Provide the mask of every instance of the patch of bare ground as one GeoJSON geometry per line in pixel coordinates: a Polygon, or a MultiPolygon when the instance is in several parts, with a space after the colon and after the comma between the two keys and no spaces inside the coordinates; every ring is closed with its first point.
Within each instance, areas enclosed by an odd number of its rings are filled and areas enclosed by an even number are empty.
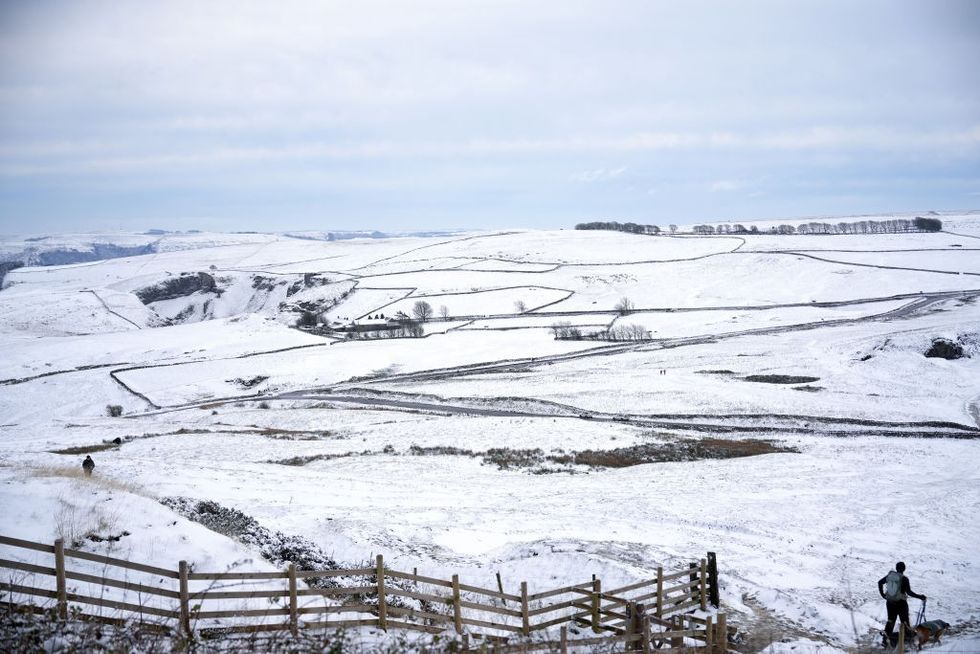
{"type": "Polygon", "coordinates": [[[251,425],[247,427],[227,429],[202,429],[180,428],[173,431],[148,433],[118,437],[112,440],[90,445],[74,446],[56,450],[51,450],[50,453],[68,455],[90,454],[91,453],[116,449],[127,443],[142,439],[155,438],[167,436],[211,434],[242,435],[257,434],[274,440],[305,441],[313,441],[336,438],[347,438],[343,436],[336,436],[331,431],[291,430],[251,425]]]}
{"type": "Polygon", "coordinates": [[[397,452],[393,446],[387,445],[380,451],[367,450],[356,452],[314,454],[266,461],[273,464],[302,466],[312,462],[359,456],[386,455],[433,456],[463,456],[482,459],[483,465],[496,465],[499,470],[527,470],[535,474],[565,473],[575,472],[582,467],[598,470],[609,468],[620,468],[653,463],[735,458],[777,453],[799,453],[797,449],[781,445],[769,440],[751,439],[737,440],[707,438],[678,440],[665,443],[645,443],[607,450],[585,450],[571,453],[558,450],[547,453],[539,448],[490,448],[485,451],[477,451],[445,445],[429,446],[411,445],[406,451],[397,452]]]}
{"type": "Polygon", "coordinates": [[[745,381],[760,383],[781,384],[808,384],[814,382],[819,381],[820,377],[787,375],[775,374],[767,374],[763,375],[749,375],[742,378],[745,381]]]}
{"type": "Polygon", "coordinates": [[[293,430],[269,427],[259,428],[255,425],[252,426],[260,430],[254,433],[276,440],[313,441],[332,438],[333,434],[329,431],[293,430]]]}
{"type": "Polygon", "coordinates": [[[799,453],[797,449],[777,444],[773,441],[753,439],[735,440],[706,438],[704,439],[687,439],[664,443],[641,444],[608,450],[585,450],[563,457],[551,457],[556,463],[569,463],[597,468],[619,468],[651,463],[735,458],[775,453],[799,453]]]}
{"type": "MultiPolygon", "coordinates": [[[[352,452],[337,454],[321,454],[289,457],[282,459],[265,461],[269,463],[292,466],[302,466],[317,461],[322,461],[355,456],[358,454],[352,452]]],[[[371,454],[369,453],[361,453],[364,454],[371,454]]]]}
{"type": "Polygon", "coordinates": [[[707,438],[703,439],[686,439],[663,443],[644,443],[631,446],[606,450],[586,450],[567,453],[558,451],[548,454],[537,448],[529,449],[491,448],[482,453],[447,446],[423,447],[412,446],[407,453],[413,455],[459,455],[482,458],[484,464],[495,465],[501,470],[526,469],[536,474],[564,472],[572,472],[575,465],[594,469],[621,468],[652,463],[734,458],[776,453],[799,453],[797,449],[780,445],[773,441],[754,439],[737,440],[707,438]]]}
{"type": "Polygon", "coordinates": [[[101,443],[92,445],[68,447],[62,449],[49,451],[50,453],[68,455],[90,454],[91,453],[116,449],[120,447],[122,441],[119,438],[114,441],[105,441],[101,443]]]}

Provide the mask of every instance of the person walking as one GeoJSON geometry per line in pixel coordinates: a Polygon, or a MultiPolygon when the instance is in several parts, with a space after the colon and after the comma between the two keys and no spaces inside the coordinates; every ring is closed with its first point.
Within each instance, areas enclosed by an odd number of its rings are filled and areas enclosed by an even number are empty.
{"type": "Polygon", "coordinates": [[[94,462],[90,455],[87,455],[85,459],[82,464],[82,467],[86,475],[90,477],[95,466],[94,462]]]}
{"type": "Polygon", "coordinates": [[[898,641],[898,637],[894,632],[894,626],[896,618],[900,618],[900,626],[906,629],[906,635],[913,633],[909,620],[909,609],[907,600],[909,596],[925,601],[927,596],[918,594],[911,590],[909,579],[904,574],[906,567],[905,562],[898,562],[893,570],[878,581],[878,590],[882,598],[886,600],[887,620],[885,627],[885,635],[890,646],[894,647],[898,641]]]}

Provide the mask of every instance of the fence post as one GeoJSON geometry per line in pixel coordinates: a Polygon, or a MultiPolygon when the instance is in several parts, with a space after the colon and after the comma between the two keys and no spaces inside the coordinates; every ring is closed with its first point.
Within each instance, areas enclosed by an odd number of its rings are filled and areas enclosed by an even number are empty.
{"type": "Polygon", "coordinates": [[[560,629],[560,654],[567,654],[568,650],[567,645],[567,627],[563,626],[560,629]]]}
{"type": "Polygon", "coordinates": [[[452,577],[452,585],[453,611],[455,627],[457,633],[462,633],[461,613],[459,579],[458,574],[454,574],[452,577]]]}
{"type": "Polygon", "coordinates": [[[645,607],[641,604],[630,602],[626,604],[627,613],[626,630],[627,642],[626,649],[633,651],[643,649],[642,643],[636,643],[636,636],[642,637],[644,632],[643,625],[645,607]]]}
{"type": "Polygon", "coordinates": [[[178,569],[179,575],[180,616],[180,629],[187,638],[191,637],[189,605],[188,574],[188,563],[184,560],[180,560],[178,569]]]}
{"type": "Polygon", "coordinates": [[[905,624],[901,622],[901,619],[899,619],[899,635],[897,647],[897,654],[904,654],[905,642],[905,624]]]}
{"type": "Polygon", "coordinates": [[[625,642],[624,651],[633,651],[637,648],[633,638],[636,634],[635,623],[636,614],[635,605],[631,602],[627,602],[625,605],[626,619],[624,623],[624,630],[625,642]]]}
{"type": "Polygon", "coordinates": [[[728,638],[726,616],[723,612],[717,615],[716,640],[719,654],[727,654],[728,649],[727,648],[728,638]]]}
{"type": "Polygon", "coordinates": [[[707,579],[709,595],[709,601],[715,608],[719,607],[720,601],[717,564],[716,555],[714,552],[707,552],[707,579]]]}
{"type": "Polygon", "coordinates": [[[289,619],[290,627],[290,631],[293,637],[298,636],[298,606],[297,583],[296,568],[294,563],[290,563],[287,572],[288,576],[289,604],[290,615],[289,619]]]}
{"type": "Polygon", "coordinates": [[[705,559],[701,559],[700,564],[700,609],[703,611],[707,611],[706,579],[706,563],[705,559]]]}
{"type": "Polygon", "coordinates": [[[601,586],[601,580],[593,578],[592,601],[592,628],[595,633],[600,633],[600,608],[601,586]]]}
{"type": "Polygon", "coordinates": [[[655,614],[657,618],[662,618],[663,614],[663,570],[662,566],[658,566],[657,571],[657,586],[656,609],[655,614]]]}
{"type": "MultiPolygon", "coordinates": [[[[501,575],[499,571],[496,574],[496,578],[499,591],[503,596],[504,590],[501,575]]],[[[502,598],[502,602],[505,607],[506,605],[506,599],[502,598]]]]}
{"type": "MultiPolygon", "coordinates": [[[[676,632],[684,631],[683,617],[675,615],[671,617],[671,631],[676,632]]],[[[683,648],[683,636],[677,636],[675,635],[671,637],[671,648],[683,648]]]]}
{"type": "Polygon", "coordinates": [[[522,580],[521,585],[521,602],[522,624],[522,632],[525,637],[529,636],[530,631],[529,618],[529,610],[528,601],[527,582],[522,580]]]}
{"type": "Polygon", "coordinates": [[[644,615],[642,619],[641,627],[642,629],[642,650],[644,654],[651,654],[651,636],[650,621],[649,617],[644,615]]]}
{"type": "Polygon", "coordinates": [[[66,619],[68,612],[66,575],[65,565],[64,544],[63,539],[59,538],[54,543],[55,564],[56,570],[57,600],[57,611],[59,618],[66,619]]]}
{"type": "Polygon", "coordinates": [[[706,651],[710,654],[714,654],[713,643],[713,627],[711,615],[706,618],[705,631],[705,645],[706,651]]]}
{"type": "Polygon", "coordinates": [[[376,575],[378,598],[378,608],[379,626],[382,630],[387,631],[386,614],[386,605],[384,579],[384,574],[383,557],[380,553],[376,558],[376,575]]]}

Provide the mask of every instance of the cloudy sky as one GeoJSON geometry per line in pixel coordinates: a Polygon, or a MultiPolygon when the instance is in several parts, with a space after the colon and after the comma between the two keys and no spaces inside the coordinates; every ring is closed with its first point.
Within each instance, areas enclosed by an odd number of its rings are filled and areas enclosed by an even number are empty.
{"type": "Polygon", "coordinates": [[[980,207],[980,1],[778,2],[531,1],[400,1],[64,2],[0,0],[0,233],[151,228],[238,230],[559,227],[597,218],[660,224],[721,220],[980,207]]]}

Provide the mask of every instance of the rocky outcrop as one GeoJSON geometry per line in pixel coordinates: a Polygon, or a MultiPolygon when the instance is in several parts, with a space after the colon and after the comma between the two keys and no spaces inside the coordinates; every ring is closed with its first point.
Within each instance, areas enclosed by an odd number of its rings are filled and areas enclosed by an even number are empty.
{"type": "Polygon", "coordinates": [[[216,286],[214,278],[208,273],[201,272],[197,273],[184,273],[177,277],[167,279],[157,284],[136,290],[135,294],[140,300],[144,304],[188,296],[200,291],[207,292],[215,292],[216,286]]]}

